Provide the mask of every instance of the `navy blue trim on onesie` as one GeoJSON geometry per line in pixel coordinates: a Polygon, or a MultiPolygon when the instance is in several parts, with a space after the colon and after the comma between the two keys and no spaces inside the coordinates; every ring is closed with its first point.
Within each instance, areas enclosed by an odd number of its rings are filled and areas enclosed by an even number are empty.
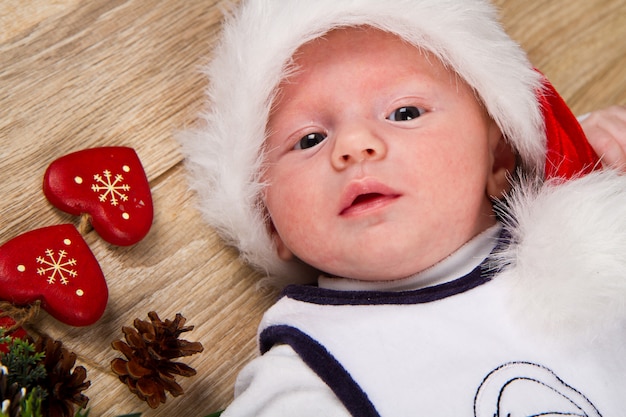
{"type": "Polygon", "coordinates": [[[416,290],[393,292],[395,291],[343,291],[320,288],[316,286],[290,285],[283,290],[282,296],[296,300],[319,305],[387,305],[420,304],[439,300],[468,291],[490,281],[495,271],[487,269],[484,264],[478,266],[468,274],[455,280],[441,284],[416,290]]]}
{"type": "Polygon", "coordinates": [[[353,416],[366,417],[381,417],[366,394],[343,367],[325,347],[298,329],[287,325],[275,325],[267,328],[260,333],[260,349],[263,354],[270,350],[276,344],[288,344],[313,371],[332,389],[335,394],[353,416]]]}

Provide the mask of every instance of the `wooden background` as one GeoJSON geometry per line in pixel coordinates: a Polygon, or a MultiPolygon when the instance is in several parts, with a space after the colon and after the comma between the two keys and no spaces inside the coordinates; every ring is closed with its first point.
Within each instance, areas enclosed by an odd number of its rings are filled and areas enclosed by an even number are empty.
{"type": "MultiPolygon", "coordinates": [[[[90,147],[121,145],[134,147],[141,158],[151,184],[155,208],[154,224],[148,236],[135,246],[123,248],[107,244],[92,231],[85,237],[107,277],[110,293],[108,308],[99,323],[86,328],[70,328],[41,313],[34,323],[34,330],[47,332],[79,355],[79,363],[87,367],[92,386],[87,392],[93,417],[142,412],[144,416],[202,416],[226,406],[231,401],[233,380],[243,364],[255,355],[255,329],[263,311],[274,301],[275,291],[256,289],[258,276],[237,260],[235,251],[225,247],[198,215],[195,196],[186,188],[184,167],[175,136],[177,132],[193,124],[203,104],[203,92],[207,82],[198,70],[209,56],[226,2],[203,0],[0,0],[0,244],[28,230],[60,223],[78,223],[78,219],[49,206],[42,193],[41,180],[48,163],[67,153],[90,147]],[[122,337],[121,327],[132,323],[135,317],[146,319],[149,310],[156,310],[162,318],[172,318],[179,311],[197,328],[184,338],[202,342],[206,351],[184,360],[199,371],[197,376],[181,380],[186,395],[173,399],[153,412],[110,373],[109,363],[118,354],[110,348],[111,341],[122,337]]],[[[506,30],[527,50],[534,64],[546,74],[578,115],[611,104],[626,104],[626,0],[498,0],[506,30]]]]}

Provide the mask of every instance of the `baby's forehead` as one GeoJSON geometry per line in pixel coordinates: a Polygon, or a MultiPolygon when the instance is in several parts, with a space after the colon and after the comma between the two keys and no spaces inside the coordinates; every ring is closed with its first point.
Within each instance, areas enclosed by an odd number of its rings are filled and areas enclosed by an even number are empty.
{"type": "Polygon", "coordinates": [[[322,66],[338,68],[341,72],[353,60],[358,60],[364,70],[368,67],[372,68],[391,62],[398,64],[394,68],[401,68],[417,67],[428,72],[442,73],[455,82],[465,82],[457,73],[426,48],[412,43],[402,38],[395,33],[386,31],[370,26],[353,26],[335,28],[300,45],[285,64],[285,69],[275,91],[276,96],[272,102],[276,106],[279,97],[286,90],[296,89],[308,72],[319,70],[322,66]]]}
{"type": "Polygon", "coordinates": [[[317,37],[310,40],[299,46],[291,58],[292,61],[297,61],[313,54],[328,55],[342,50],[346,46],[356,49],[362,48],[364,43],[371,44],[377,44],[391,46],[395,46],[399,48],[414,48],[427,55],[431,55],[429,51],[424,47],[412,44],[398,35],[394,33],[370,26],[365,25],[361,26],[350,26],[334,28],[317,37]]]}
{"type": "Polygon", "coordinates": [[[426,46],[418,45],[403,38],[398,34],[370,26],[363,25],[334,28],[300,45],[284,64],[284,70],[275,91],[277,94],[286,84],[292,84],[299,74],[324,65],[337,65],[344,68],[349,59],[359,59],[363,64],[363,68],[377,65],[390,60],[394,60],[400,66],[411,66],[419,62],[441,73],[445,73],[457,81],[468,83],[450,65],[442,60],[426,46]],[[407,57],[403,60],[393,59],[399,54],[407,57]]]}

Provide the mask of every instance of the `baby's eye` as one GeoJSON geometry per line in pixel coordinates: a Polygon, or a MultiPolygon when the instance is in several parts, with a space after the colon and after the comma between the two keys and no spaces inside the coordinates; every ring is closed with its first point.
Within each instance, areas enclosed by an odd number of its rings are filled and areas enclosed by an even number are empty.
{"type": "Polygon", "coordinates": [[[303,137],[298,141],[294,147],[294,149],[307,149],[313,147],[317,145],[327,138],[325,134],[319,133],[310,133],[303,137]]]}
{"type": "Polygon", "coordinates": [[[407,121],[415,119],[419,117],[426,112],[424,109],[413,106],[404,106],[406,107],[401,107],[393,111],[387,118],[388,120],[395,121],[407,121]]]}

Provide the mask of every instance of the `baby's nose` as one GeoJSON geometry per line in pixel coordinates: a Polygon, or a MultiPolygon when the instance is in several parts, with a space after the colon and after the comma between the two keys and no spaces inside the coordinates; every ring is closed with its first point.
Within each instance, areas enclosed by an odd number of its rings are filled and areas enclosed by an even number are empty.
{"type": "Polygon", "coordinates": [[[332,154],[332,163],[335,169],[341,170],[353,164],[365,161],[372,161],[382,159],[386,154],[387,150],[385,142],[373,132],[366,128],[358,128],[347,131],[341,132],[337,135],[332,154]]]}

